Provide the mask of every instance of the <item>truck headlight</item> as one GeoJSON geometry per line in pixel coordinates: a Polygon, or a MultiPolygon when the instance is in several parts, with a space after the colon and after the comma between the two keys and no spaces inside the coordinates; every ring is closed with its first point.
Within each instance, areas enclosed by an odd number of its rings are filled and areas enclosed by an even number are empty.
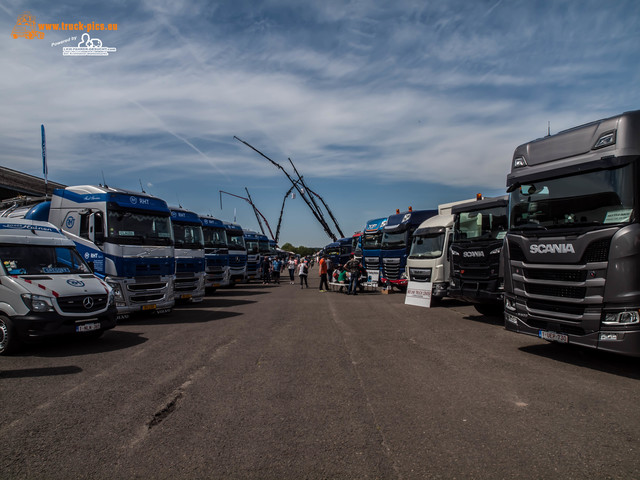
{"type": "Polygon", "coordinates": [[[107,281],[108,285],[112,288],[112,292],[115,300],[117,302],[124,302],[124,298],[120,284],[113,282],[107,281]]]}
{"type": "Polygon", "coordinates": [[[606,313],[605,317],[602,323],[608,325],[624,325],[635,324],[640,323],[640,315],[638,311],[622,311],[624,312],[606,313]]]}
{"type": "Polygon", "coordinates": [[[31,294],[22,294],[21,296],[25,304],[29,310],[36,312],[45,312],[54,310],[51,298],[43,296],[31,294]]]}
{"type": "Polygon", "coordinates": [[[492,255],[499,254],[501,252],[502,248],[503,247],[499,247],[497,248],[492,250],[489,254],[492,255]]]}

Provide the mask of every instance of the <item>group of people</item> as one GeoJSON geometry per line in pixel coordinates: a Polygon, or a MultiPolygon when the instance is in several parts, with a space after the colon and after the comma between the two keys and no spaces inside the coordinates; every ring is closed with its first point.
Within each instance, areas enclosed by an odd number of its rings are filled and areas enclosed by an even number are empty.
{"type": "MultiPolygon", "coordinates": [[[[329,278],[334,282],[348,285],[347,295],[357,295],[359,287],[359,280],[362,268],[360,261],[352,253],[350,260],[343,265],[340,265],[336,268],[331,268],[329,261],[326,256],[322,257],[319,262],[320,283],[319,290],[324,293],[329,289],[328,282],[329,278]]],[[[344,288],[341,285],[340,292],[344,288]]]]}
{"type": "MultiPolygon", "coordinates": [[[[337,268],[332,266],[327,256],[322,256],[319,261],[319,269],[320,281],[319,292],[326,292],[329,288],[328,282],[330,280],[337,283],[344,284],[347,289],[346,294],[357,295],[359,287],[359,279],[363,268],[359,260],[352,254],[351,259],[343,265],[338,265],[337,268]]],[[[264,258],[262,264],[262,284],[272,283],[280,284],[280,275],[286,268],[289,273],[290,285],[295,285],[295,275],[298,274],[301,289],[308,288],[308,276],[311,263],[308,258],[297,258],[291,255],[286,263],[277,257],[272,259],[269,257],[264,258]]],[[[340,290],[342,293],[342,286],[340,290]]]]}

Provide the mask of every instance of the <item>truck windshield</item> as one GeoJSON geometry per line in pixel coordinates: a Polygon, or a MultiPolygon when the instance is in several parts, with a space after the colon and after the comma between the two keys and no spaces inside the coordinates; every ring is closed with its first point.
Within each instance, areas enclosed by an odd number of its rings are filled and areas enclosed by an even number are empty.
{"type": "Polygon", "coordinates": [[[399,249],[406,248],[407,244],[407,231],[399,233],[390,233],[384,232],[381,245],[382,249],[399,249]]]}
{"type": "Polygon", "coordinates": [[[227,232],[228,245],[229,249],[236,250],[245,250],[245,246],[243,234],[241,233],[227,232]]]}
{"type": "Polygon", "coordinates": [[[245,245],[248,253],[253,255],[259,253],[259,242],[256,240],[251,240],[245,239],[245,245]]]}
{"type": "Polygon", "coordinates": [[[108,209],[107,224],[108,240],[113,243],[143,245],[172,245],[173,243],[171,224],[169,215],[163,215],[116,209],[108,209]]]}
{"type": "Polygon", "coordinates": [[[507,228],[507,215],[506,208],[502,207],[496,207],[483,210],[470,212],[462,212],[456,216],[454,237],[456,241],[487,240],[495,239],[501,240],[505,237],[507,228]]]}
{"type": "Polygon", "coordinates": [[[44,275],[90,273],[90,269],[74,248],[70,247],[40,246],[26,245],[0,245],[0,260],[7,274],[12,275],[44,275]]]}
{"type": "Polygon", "coordinates": [[[363,250],[376,249],[380,249],[381,245],[382,237],[382,232],[371,234],[367,234],[363,235],[362,246],[363,250]]]}
{"type": "Polygon", "coordinates": [[[268,240],[259,240],[259,252],[262,254],[267,254],[270,252],[268,240]]]}
{"type": "Polygon", "coordinates": [[[174,221],[172,224],[175,246],[175,248],[188,249],[200,249],[204,248],[202,227],[198,225],[179,223],[174,221]]]}
{"type": "Polygon", "coordinates": [[[226,231],[222,228],[218,228],[204,227],[203,230],[204,243],[205,247],[209,249],[214,248],[227,248],[227,240],[226,231]]]}
{"type": "Polygon", "coordinates": [[[444,248],[445,238],[445,232],[433,235],[425,236],[414,236],[412,242],[409,258],[422,259],[438,258],[442,256],[444,248]]]}
{"type": "Polygon", "coordinates": [[[512,230],[568,228],[589,226],[596,228],[606,225],[628,223],[632,220],[634,204],[633,179],[633,164],[614,169],[597,171],[541,181],[521,186],[511,193],[510,225],[512,230]]]}

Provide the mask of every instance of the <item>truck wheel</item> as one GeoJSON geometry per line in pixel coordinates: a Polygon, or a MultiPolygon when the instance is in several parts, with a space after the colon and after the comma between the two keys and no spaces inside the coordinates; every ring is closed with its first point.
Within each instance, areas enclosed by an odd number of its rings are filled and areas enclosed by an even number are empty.
{"type": "Polygon", "coordinates": [[[13,326],[10,319],[4,315],[0,315],[0,355],[5,355],[13,353],[19,350],[21,343],[17,337],[13,326]]]}
{"type": "Polygon", "coordinates": [[[503,304],[499,303],[488,303],[484,304],[474,304],[474,308],[481,314],[487,316],[499,317],[503,315],[504,309],[503,304]]]}

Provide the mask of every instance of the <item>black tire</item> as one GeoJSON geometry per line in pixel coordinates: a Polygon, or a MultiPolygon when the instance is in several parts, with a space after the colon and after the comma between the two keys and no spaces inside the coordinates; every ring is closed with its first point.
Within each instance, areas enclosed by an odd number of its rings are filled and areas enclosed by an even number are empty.
{"type": "Polygon", "coordinates": [[[486,316],[497,317],[502,316],[504,312],[504,308],[502,303],[488,303],[484,304],[474,304],[474,308],[481,314],[486,316]]]}
{"type": "Polygon", "coordinates": [[[15,329],[10,319],[4,315],[0,315],[0,355],[8,355],[17,352],[22,347],[22,343],[16,334],[15,329]]]}

